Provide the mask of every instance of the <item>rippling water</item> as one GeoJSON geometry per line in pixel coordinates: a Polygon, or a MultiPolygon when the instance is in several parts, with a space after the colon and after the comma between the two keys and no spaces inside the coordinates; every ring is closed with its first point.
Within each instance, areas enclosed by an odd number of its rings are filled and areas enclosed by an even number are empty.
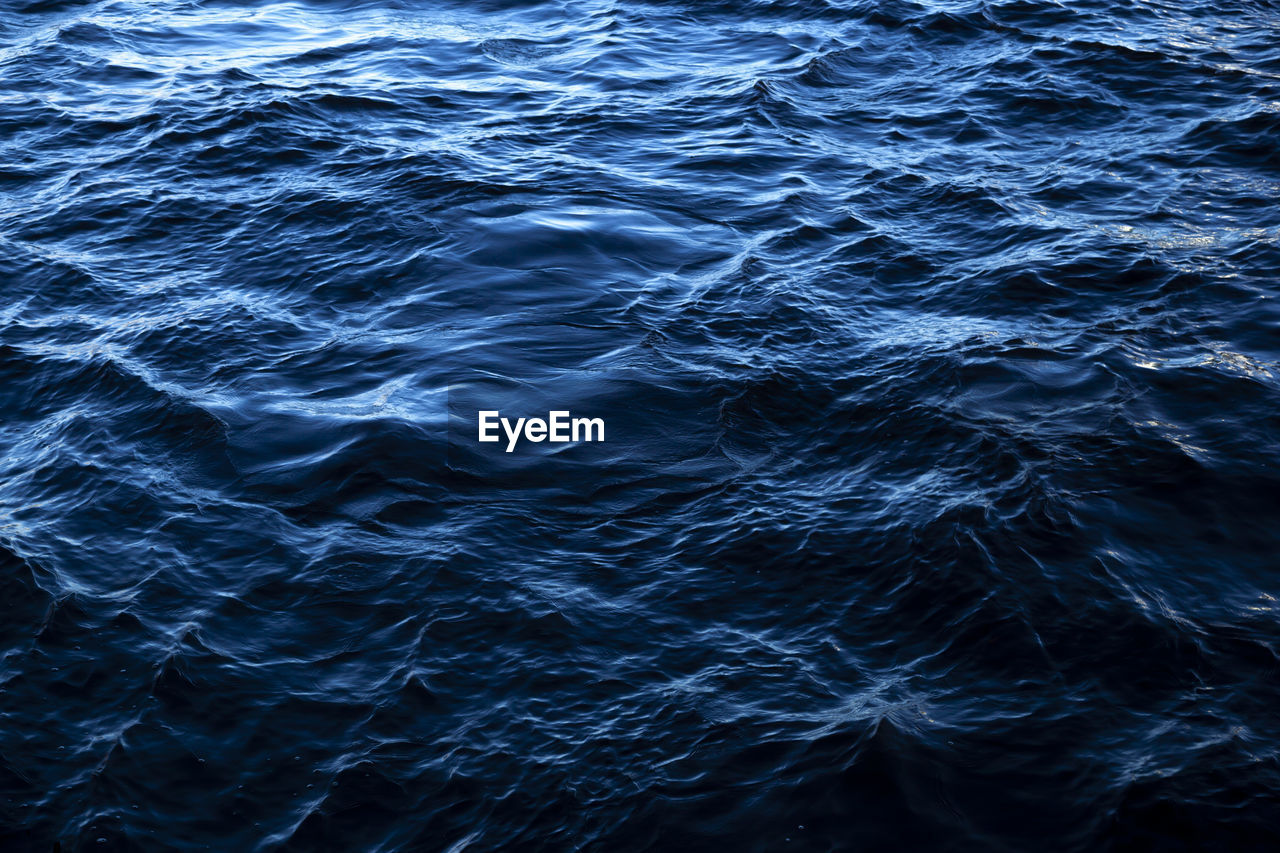
{"type": "Polygon", "coordinates": [[[1255,850],[1280,844],[1280,10],[1273,2],[1156,0],[340,2],[10,0],[0,15],[0,745],[0,844],[11,850],[724,850],[1255,850]],[[608,421],[605,443],[503,449],[474,441],[474,414],[486,406],[525,416],[563,407],[608,421]]]}

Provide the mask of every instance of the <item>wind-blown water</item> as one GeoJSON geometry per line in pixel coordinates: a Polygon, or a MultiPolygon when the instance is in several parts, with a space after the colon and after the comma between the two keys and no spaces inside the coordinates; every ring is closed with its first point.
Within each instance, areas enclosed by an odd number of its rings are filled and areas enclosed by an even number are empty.
{"type": "Polygon", "coordinates": [[[6,850],[797,850],[1257,850],[1280,842],[1280,10],[1272,2],[695,0],[10,2],[0,12],[0,838],[6,850]],[[608,421],[604,444],[503,448],[473,441],[476,407],[522,416],[564,407],[608,421]]]}

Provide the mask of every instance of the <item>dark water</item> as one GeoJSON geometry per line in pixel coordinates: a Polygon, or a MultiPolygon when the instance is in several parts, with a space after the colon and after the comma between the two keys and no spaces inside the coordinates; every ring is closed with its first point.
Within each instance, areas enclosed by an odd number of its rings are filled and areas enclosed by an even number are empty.
{"type": "Polygon", "coordinates": [[[7,850],[450,851],[475,850],[1263,850],[1280,844],[1280,14],[1274,2],[548,0],[544,2],[6,2],[0,16],[0,608],[0,846],[7,850]],[[473,418],[486,406],[524,417],[562,408],[606,419],[605,443],[479,445],[473,418]]]}

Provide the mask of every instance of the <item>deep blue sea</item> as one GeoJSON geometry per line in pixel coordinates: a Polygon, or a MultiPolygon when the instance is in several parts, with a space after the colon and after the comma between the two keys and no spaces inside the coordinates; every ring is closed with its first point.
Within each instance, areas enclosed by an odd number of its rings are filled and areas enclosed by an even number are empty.
{"type": "Polygon", "coordinates": [[[1270,0],[0,0],[0,849],[6,851],[710,851],[1027,851],[1280,851],[1280,6],[1270,0]],[[482,410],[526,419],[558,410],[603,421],[605,441],[480,443],[477,423],[482,410]]]}

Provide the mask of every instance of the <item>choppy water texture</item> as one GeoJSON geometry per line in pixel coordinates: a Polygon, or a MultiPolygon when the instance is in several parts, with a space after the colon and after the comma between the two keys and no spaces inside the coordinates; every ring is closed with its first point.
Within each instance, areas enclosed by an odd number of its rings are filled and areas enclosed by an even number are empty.
{"type": "Polygon", "coordinates": [[[466,850],[1257,850],[1280,844],[1280,309],[1280,8],[1267,2],[548,0],[544,2],[16,2],[0,13],[0,685],[0,844],[7,850],[461,851],[466,850]],[[517,416],[563,407],[607,420],[605,444],[479,446],[467,419],[487,403],[517,416]]]}

